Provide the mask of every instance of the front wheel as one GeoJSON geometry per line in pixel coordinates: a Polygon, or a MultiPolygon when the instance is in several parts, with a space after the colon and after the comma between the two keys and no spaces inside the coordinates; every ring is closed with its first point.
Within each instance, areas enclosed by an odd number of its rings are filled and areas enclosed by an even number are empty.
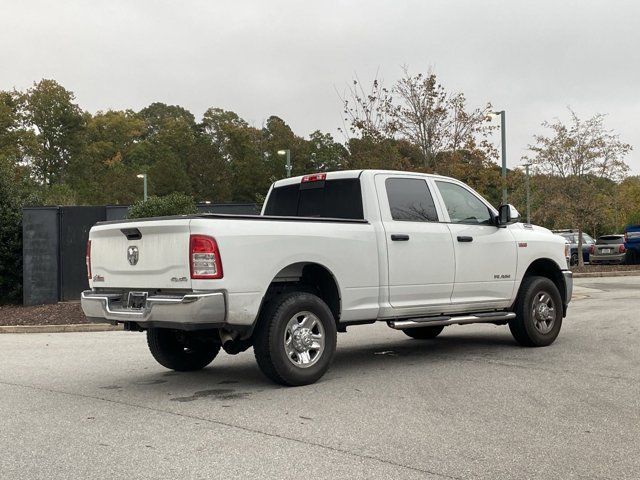
{"type": "Polygon", "coordinates": [[[311,293],[295,292],[281,295],[272,300],[261,316],[254,337],[254,352],[259,368],[269,378],[278,383],[289,386],[307,385],[316,382],[328,369],[336,349],[337,337],[336,324],[332,313],[324,301],[311,293]]]}
{"type": "Polygon", "coordinates": [[[220,345],[200,337],[193,333],[184,331],[160,328],[150,328],[147,332],[147,341],[150,351],[157,362],[169,369],[177,371],[194,371],[202,369],[212,362],[219,352],[220,345]]]}
{"type": "Polygon", "coordinates": [[[509,327],[513,336],[518,343],[524,346],[534,347],[547,346],[554,342],[560,331],[563,318],[563,308],[561,296],[557,287],[549,278],[537,276],[529,276],[523,280],[516,306],[516,318],[509,321],[509,327]]]}

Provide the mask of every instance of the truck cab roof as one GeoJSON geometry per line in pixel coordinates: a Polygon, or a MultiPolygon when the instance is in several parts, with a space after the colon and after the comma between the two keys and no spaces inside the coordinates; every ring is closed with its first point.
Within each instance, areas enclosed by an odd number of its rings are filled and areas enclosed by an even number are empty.
{"type": "Polygon", "coordinates": [[[325,172],[315,174],[298,176],[279,180],[273,183],[273,188],[300,183],[304,181],[310,181],[310,179],[334,180],[338,179],[359,178],[364,174],[368,175],[385,174],[397,174],[446,179],[455,180],[453,178],[435,174],[391,170],[371,169],[360,169],[356,170],[348,170],[325,172]]]}

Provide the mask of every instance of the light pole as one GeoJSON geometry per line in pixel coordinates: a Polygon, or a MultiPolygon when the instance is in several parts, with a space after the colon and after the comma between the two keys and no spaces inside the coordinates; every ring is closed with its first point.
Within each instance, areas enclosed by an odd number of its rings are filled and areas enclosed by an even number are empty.
{"type": "Polygon", "coordinates": [[[147,185],[147,174],[145,173],[143,174],[139,174],[138,173],[137,178],[143,179],[143,187],[144,189],[143,198],[146,203],[148,197],[147,192],[148,192],[147,185]]]}
{"type": "Polygon", "coordinates": [[[285,166],[287,174],[287,177],[290,177],[292,168],[290,150],[288,149],[282,149],[284,150],[280,150],[276,153],[281,156],[286,155],[286,164],[285,166]]]}
{"type": "Polygon", "coordinates": [[[526,212],[527,224],[531,224],[530,215],[530,175],[529,168],[531,165],[531,163],[527,163],[523,165],[525,167],[526,199],[526,212]]]}
{"type": "Polygon", "coordinates": [[[502,197],[502,203],[505,204],[507,203],[507,198],[506,175],[507,171],[506,162],[506,140],[505,117],[505,112],[506,111],[502,110],[497,112],[491,112],[492,115],[500,115],[501,123],[501,153],[502,167],[501,174],[503,182],[502,197]]]}

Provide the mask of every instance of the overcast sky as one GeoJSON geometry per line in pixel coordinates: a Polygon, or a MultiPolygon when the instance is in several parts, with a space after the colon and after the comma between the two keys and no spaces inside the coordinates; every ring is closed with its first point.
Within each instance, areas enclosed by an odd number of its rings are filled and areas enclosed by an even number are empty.
{"type": "Polygon", "coordinates": [[[337,134],[342,118],[338,94],[356,74],[365,82],[377,74],[389,85],[399,77],[402,65],[408,65],[413,72],[426,72],[431,66],[447,89],[465,92],[472,107],[491,101],[496,108],[507,110],[508,167],[517,166],[543,119],[566,118],[569,105],[581,116],[608,113],[606,124],[636,149],[627,159],[634,173],[640,174],[640,1],[434,1],[330,1],[326,0],[142,1],[0,0],[0,89],[24,89],[43,77],[54,79],[75,93],[79,105],[90,111],[131,108],[137,110],[155,101],[183,105],[199,117],[210,105],[233,110],[258,127],[269,115],[279,115],[300,135],[306,135],[317,129],[337,134]]]}

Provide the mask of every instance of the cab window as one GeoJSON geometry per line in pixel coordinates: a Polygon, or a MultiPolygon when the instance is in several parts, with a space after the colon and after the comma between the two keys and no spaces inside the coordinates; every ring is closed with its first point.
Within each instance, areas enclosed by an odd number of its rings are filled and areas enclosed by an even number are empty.
{"type": "Polygon", "coordinates": [[[457,184],[443,181],[435,181],[449,214],[450,223],[492,225],[492,216],[489,209],[484,203],[468,190],[457,184]]]}
{"type": "Polygon", "coordinates": [[[393,220],[400,221],[427,222],[437,222],[438,218],[437,213],[433,199],[425,180],[417,178],[388,178],[385,183],[390,210],[393,220]]]}

